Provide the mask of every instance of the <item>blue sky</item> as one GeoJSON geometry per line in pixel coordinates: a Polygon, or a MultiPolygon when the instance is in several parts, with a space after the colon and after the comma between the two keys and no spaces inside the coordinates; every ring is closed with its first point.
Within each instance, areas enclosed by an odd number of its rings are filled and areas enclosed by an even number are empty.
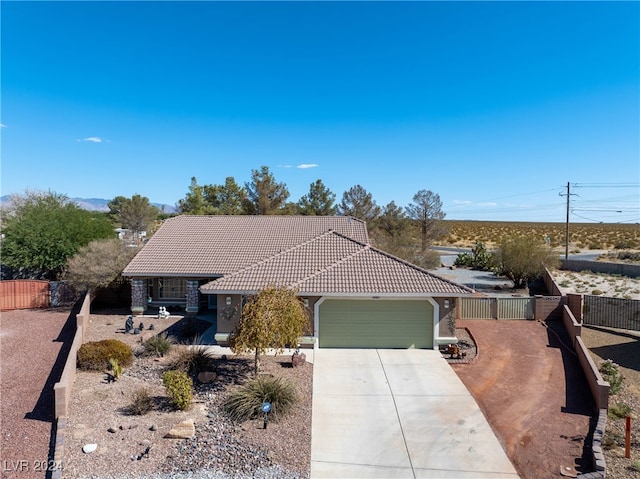
{"type": "Polygon", "coordinates": [[[186,194],[192,175],[202,184],[221,184],[232,175],[240,185],[250,180],[251,170],[267,165],[278,181],[286,183],[294,202],[307,192],[318,177],[339,197],[352,186],[360,183],[382,207],[391,201],[405,207],[422,188],[439,193],[448,219],[565,221],[566,183],[572,183],[572,221],[640,222],[640,11],[638,2],[128,2],[1,2],[1,195],[49,189],[70,197],[105,198],[142,194],[153,202],[174,204],[186,194]]]}

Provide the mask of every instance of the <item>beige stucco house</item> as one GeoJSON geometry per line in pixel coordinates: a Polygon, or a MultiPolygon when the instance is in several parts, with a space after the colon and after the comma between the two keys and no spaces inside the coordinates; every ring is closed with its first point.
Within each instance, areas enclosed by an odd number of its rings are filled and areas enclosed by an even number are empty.
{"type": "Polygon", "coordinates": [[[192,315],[213,310],[217,323],[216,341],[224,343],[237,324],[245,299],[270,285],[295,287],[310,316],[305,338],[300,341],[321,347],[430,348],[453,341],[456,299],[474,293],[468,288],[458,285],[371,246],[364,222],[351,217],[277,216],[192,216],[174,217],[166,221],[122,273],[132,279],[132,312],[142,314],[148,306],[179,305],[192,315]]]}

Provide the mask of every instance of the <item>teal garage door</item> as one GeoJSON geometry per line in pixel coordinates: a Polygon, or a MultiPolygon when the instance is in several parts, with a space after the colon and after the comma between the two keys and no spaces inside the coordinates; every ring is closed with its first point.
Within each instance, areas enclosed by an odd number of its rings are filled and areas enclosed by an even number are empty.
{"type": "Polygon", "coordinates": [[[351,300],[327,299],[319,306],[319,347],[328,348],[433,348],[433,307],[427,300],[351,300]]]}

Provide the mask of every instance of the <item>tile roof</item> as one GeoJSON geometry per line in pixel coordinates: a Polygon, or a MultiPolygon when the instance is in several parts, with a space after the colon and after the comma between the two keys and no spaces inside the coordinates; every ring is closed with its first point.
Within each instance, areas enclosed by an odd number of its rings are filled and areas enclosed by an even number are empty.
{"type": "Polygon", "coordinates": [[[303,295],[327,294],[340,295],[458,295],[472,294],[472,290],[439,277],[425,270],[361,242],[356,241],[338,233],[331,231],[257,262],[230,275],[211,281],[200,288],[205,293],[216,293],[225,294],[240,293],[251,294],[271,285],[294,287],[303,295]]]}
{"type": "Polygon", "coordinates": [[[180,276],[187,277],[214,277],[230,274],[275,254],[295,246],[328,231],[333,230],[364,244],[369,242],[365,222],[354,218],[342,216],[206,216],[182,215],[167,220],[123,271],[123,276],[134,277],[180,276]]]}

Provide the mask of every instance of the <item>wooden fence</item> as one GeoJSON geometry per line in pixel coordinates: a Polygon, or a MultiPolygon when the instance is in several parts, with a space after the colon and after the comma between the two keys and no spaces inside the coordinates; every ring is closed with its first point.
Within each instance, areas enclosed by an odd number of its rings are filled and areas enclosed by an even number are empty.
{"type": "Polygon", "coordinates": [[[0,282],[0,310],[43,308],[49,307],[50,303],[49,282],[38,280],[4,280],[0,282]]]}

